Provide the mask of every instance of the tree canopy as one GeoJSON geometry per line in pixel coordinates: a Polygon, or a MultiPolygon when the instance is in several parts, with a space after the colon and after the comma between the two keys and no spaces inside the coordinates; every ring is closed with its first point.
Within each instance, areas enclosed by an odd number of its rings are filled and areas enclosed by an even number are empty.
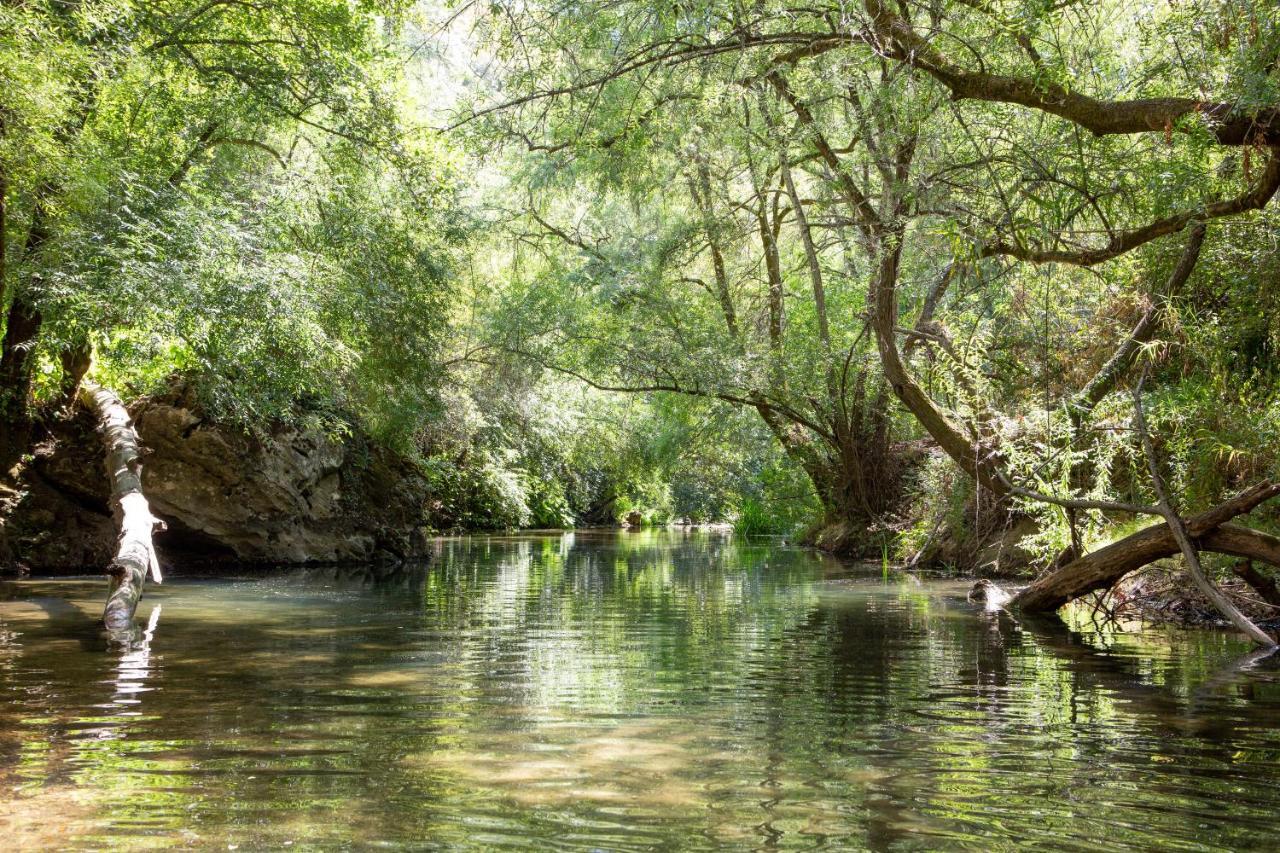
{"type": "Polygon", "coordinates": [[[454,523],[556,524],[629,515],[770,516],[779,531],[818,509],[812,539],[836,550],[976,565],[1011,537],[1037,560],[1061,563],[1158,508],[1149,455],[1187,506],[1207,504],[1273,473],[1276,411],[1273,196],[1280,183],[1280,15],[1271,4],[1233,0],[1156,4],[944,0],[818,4],[528,2],[436,6],[403,2],[47,2],[0,6],[0,168],[6,324],[0,386],[12,425],[40,419],[87,371],[142,394],[173,372],[199,377],[209,407],[249,428],[321,412],[335,430],[350,421],[431,465],[454,523]],[[1145,398],[1148,431],[1134,421],[1145,398]]]}
{"type": "Polygon", "coordinates": [[[1231,274],[1228,256],[1251,255],[1254,270],[1274,263],[1266,208],[1280,181],[1273,146],[1278,20],[1267,4],[863,3],[801,8],[707,3],[654,7],[638,3],[505,5],[481,18],[501,84],[459,112],[458,128],[521,153],[504,213],[514,224],[511,344],[539,361],[603,387],[671,392],[723,400],[758,410],[781,444],[809,470],[826,505],[843,515],[862,502],[859,524],[901,529],[915,517],[918,541],[933,522],[901,504],[891,485],[918,461],[912,438],[925,438],[1006,509],[1040,515],[1045,554],[1107,526],[1102,514],[1151,510],[1137,447],[1126,427],[1132,406],[1126,388],[1148,362],[1167,449],[1201,474],[1194,492],[1206,497],[1268,468],[1267,445],[1221,443],[1237,470],[1223,471],[1188,446],[1214,430],[1200,420],[1221,405],[1194,406],[1187,396],[1234,396],[1243,410],[1268,409],[1272,396],[1267,367],[1221,372],[1232,348],[1191,343],[1237,305],[1257,319],[1257,292],[1231,274]],[[897,402],[885,409],[880,392],[888,388],[897,402]]]}

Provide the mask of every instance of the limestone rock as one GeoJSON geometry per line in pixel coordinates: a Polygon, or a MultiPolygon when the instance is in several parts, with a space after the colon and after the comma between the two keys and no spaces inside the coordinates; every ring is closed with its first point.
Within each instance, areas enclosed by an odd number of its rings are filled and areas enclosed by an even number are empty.
{"type": "MultiPolygon", "coordinates": [[[[316,429],[282,427],[259,437],[207,420],[187,388],[178,383],[166,394],[137,401],[129,407],[146,451],[142,483],[153,512],[169,526],[155,538],[163,559],[176,565],[229,561],[273,564],[394,561],[425,555],[428,544],[428,485],[415,466],[357,436],[336,438],[316,429]]],[[[99,443],[82,416],[58,426],[41,450],[1,509],[0,557],[11,565],[22,563],[36,571],[100,569],[110,557],[114,535],[99,443]]]]}

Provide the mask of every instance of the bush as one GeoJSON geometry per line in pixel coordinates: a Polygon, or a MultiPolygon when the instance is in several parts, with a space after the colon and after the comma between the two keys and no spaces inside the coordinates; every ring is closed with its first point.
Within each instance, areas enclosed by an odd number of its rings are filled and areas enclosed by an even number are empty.
{"type": "Polygon", "coordinates": [[[534,519],[523,479],[519,472],[503,468],[492,460],[458,461],[438,456],[427,458],[423,467],[433,495],[432,510],[438,527],[449,529],[515,529],[529,526],[534,519]]]}
{"type": "Polygon", "coordinates": [[[569,502],[564,484],[559,480],[530,474],[524,477],[527,495],[527,503],[532,513],[532,523],[535,527],[552,528],[565,528],[574,526],[575,520],[569,502]]]}
{"type": "Polygon", "coordinates": [[[753,498],[746,498],[739,508],[738,515],[734,522],[734,532],[745,536],[775,534],[783,531],[778,530],[776,520],[759,501],[753,498]]]}

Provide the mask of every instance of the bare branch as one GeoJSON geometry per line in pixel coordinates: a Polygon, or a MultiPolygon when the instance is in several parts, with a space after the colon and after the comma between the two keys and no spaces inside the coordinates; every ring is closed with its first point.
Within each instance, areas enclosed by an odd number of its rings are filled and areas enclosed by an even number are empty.
{"type": "Polygon", "coordinates": [[[1185,523],[1171,502],[1162,476],[1145,420],[1142,403],[1142,387],[1145,377],[1145,370],[1133,391],[1135,425],[1140,437],[1154,489],[1158,499],[1159,510],[1178,544],[1186,563],[1188,572],[1199,589],[1237,628],[1263,647],[1273,647],[1277,645],[1275,638],[1263,631],[1256,625],[1231,602],[1204,572],[1199,559],[1198,549],[1192,540],[1185,523]]]}

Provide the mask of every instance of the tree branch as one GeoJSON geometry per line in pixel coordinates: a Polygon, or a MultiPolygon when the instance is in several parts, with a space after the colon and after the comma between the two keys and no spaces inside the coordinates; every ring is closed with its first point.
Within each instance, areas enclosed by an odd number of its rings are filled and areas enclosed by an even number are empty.
{"type": "Polygon", "coordinates": [[[1167,97],[1112,101],[1095,98],[1047,79],[1010,76],[970,70],[952,62],[880,0],[864,0],[878,36],[876,47],[881,53],[927,73],[951,91],[954,100],[969,99],[1016,104],[1056,115],[1080,126],[1099,136],[1183,130],[1182,119],[1197,115],[1203,118],[1211,134],[1221,145],[1280,145],[1280,108],[1267,108],[1242,113],[1232,103],[1206,101],[1185,97],[1167,97]]]}
{"type": "Polygon", "coordinates": [[[1246,192],[1229,200],[1214,202],[1199,208],[1183,211],[1136,228],[1114,233],[1106,245],[1095,249],[1052,250],[1036,249],[1002,241],[987,245],[980,252],[981,257],[1005,255],[1033,263],[1059,263],[1090,267],[1114,258],[1157,238],[1183,230],[1191,221],[1203,221],[1235,215],[1264,208],[1280,187],[1280,152],[1273,151],[1257,184],[1246,192]]]}
{"type": "Polygon", "coordinates": [[[1135,424],[1140,437],[1154,489],[1158,499],[1158,507],[1180,549],[1185,560],[1188,572],[1199,590],[1240,630],[1264,648],[1277,646],[1276,640],[1257,626],[1230,601],[1204,572],[1199,559],[1198,551],[1182,518],[1174,507],[1167,492],[1144,417],[1141,395],[1145,372],[1133,390],[1135,424]]]}
{"type": "MultiPolygon", "coordinates": [[[[1178,553],[1180,549],[1167,523],[1160,522],[1070,562],[1057,571],[1042,577],[1016,595],[1011,604],[1029,612],[1049,612],[1090,592],[1110,587],[1125,575],[1152,562],[1178,553]]],[[[1207,550],[1280,562],[1280,540],[1226,524],[1231,519],[1250,512],[1263,502],[1280,494],[1280,484],[1268,480],[1259,483],[1215,506],[1186,520],[1187,532],[1207,550]],[[1265,539],[1262,550],[1258,545],[1259,536],[1265,539]]]]}

